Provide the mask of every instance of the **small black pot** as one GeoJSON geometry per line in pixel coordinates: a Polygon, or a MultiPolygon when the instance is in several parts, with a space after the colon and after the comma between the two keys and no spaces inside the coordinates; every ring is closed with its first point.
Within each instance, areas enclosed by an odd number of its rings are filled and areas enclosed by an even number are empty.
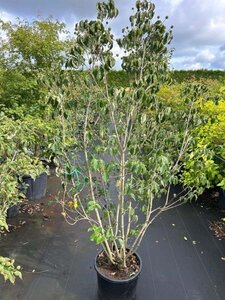
{"type": "Polygon", "coordinates": [[[18,209],[17,205],[13,205],[12,207],[8,208],[7,213],[7,218],[12,218],[16,217],[18,213],[18,209]]]}
{"type": "Polygon", "coordinates": [[[99,272],[97,265],[97,259],[98,255],[103,251],[100,251],[97,255],[95,259],[95,269],[97,273],[98,287],[98,292],[99,300],[134,300],[136,296],[136,288],[139,276],[141,272],[142,268],[142,262],[140,257],[136,252],[135,254],[139,261],[140,267],[139,271],[136,275],[131,278],[124,280],[118,280],[109,278],[99,272]]]}
{"type": "Polygon", "coordinates": [[[45,196],[46,195],[47,185],[47,174],[45,173],[41,173],[35,180],[29,176],[23,176],[23,181],[27,186],[26,193],[25,193],[27,198],[30,200],[38,200],[45,196]]]}
{"type": "Polygon", "coordinates": [[[225,208],[225,190],[224,190],[221,188],[219,188],[219,207],[223,209],[225,208]]]}

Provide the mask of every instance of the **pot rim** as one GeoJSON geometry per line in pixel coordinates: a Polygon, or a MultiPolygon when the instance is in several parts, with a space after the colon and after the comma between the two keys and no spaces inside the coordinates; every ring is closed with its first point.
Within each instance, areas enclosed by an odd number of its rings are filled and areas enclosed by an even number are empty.
{"type": "Polygon", "coordinates": [[[126,279],[116,279],[110,278],[106,276],[100,272],[97,266],[97,257],[100,256],[98,255],[104,251],[103,249],[99,251],[98,251],[97,255],[96,255],[94,263],[94,267],[98,275],[99,276],[103,278],[105,280],[109,282],[121,284],[130,282],[134,280],[139,276],[142,271],[142,261],[140,255],[136,252],[132,254],[134,254],[136,255],[139,261],[139,270],[135,275],[130,278],[126,279]]]}
{"type": "MultiPolygon", "coordinates": [[[[24,174],[22,177],[22,179],[33,179],[33,177],[30,177],[32,176],[28,174],[24,174]]],[[[45,175],[47,175],[47,171],[46,173],[45,171],[41,173],[36,177],[35,178],[36,179],[42,176],[43,177],[45,175]]]]}

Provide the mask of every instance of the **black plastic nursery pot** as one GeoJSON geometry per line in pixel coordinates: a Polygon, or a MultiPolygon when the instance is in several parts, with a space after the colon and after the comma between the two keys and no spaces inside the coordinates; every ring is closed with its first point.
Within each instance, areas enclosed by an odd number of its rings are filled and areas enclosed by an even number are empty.
{"type": "Polygon", "coordinates": [[[29,175],[23,176],[23,182],[27,185],[26,194],[25,192],[26,197],[30,200],[38,200],[45,196],[46,195],[47,187],[47,175],[46,173],[42,173],[35,179],[34,179],[30,176],[29,175]]]}
{"type": "Polygon", "coordinates": [[[134,300],[136,297],[136,289],[138,281],[138,279],[142,269],[142,261],[139,255],[136,252],[135,254],[138,259],[139,263],[139,271],[132,277],[128,279],[120,280],[112,279],[107,277],[99,271],[97,264],[97,259],[99,255],[102,251],[100,251],[97,255],[95,259],[95,269],[97,273],[98,290],[98,294],[99,300],[134,300]]]}
{"type": "Polygon", "coordinates": [[[219,188],[219,207],[223,209],[225,208],[225,190],[224,190],[221,188],[219,188]]]}
{"type": "Polygon", "coordinates": [[[18,206],[16,205],[11,206],[13,207],[8,208],[7,213],[7,218],[13,218],[17,216],[18,212],[18,206]]]}

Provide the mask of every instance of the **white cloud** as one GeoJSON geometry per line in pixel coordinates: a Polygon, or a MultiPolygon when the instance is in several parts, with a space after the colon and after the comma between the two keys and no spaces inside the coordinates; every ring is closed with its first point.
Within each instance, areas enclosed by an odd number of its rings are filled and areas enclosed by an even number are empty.
{"type": "Polygon", "coordinates": [[[190,64],[191,63],[187,64],[184,64],[184,68],[187,70],[194,70],[203,69],[204,67],[201,63],[197,62],[196,63],[190,64]]]}
{"type": "MultiPolygon", "coordinates": [[[[11,14],[6,11],[0,9],[0,19],[5,22],[9,21],[13,21],[12,22],[16,20],[16,16],[12,14],[11,14]]],[[[0,6],[1,8],[1,4],[0,6]]]]}
{"type": "MultiPolygon", "coordinates": [[[[2,10],[2,12],[0,9],[0,20],[4,21],[5,22],[15,22],[16,18],[15,16],[7,12],[2,10]]],[[[0,40],[5,40],[7,37],[4,31],[0,30],[0,40]]]]}
{"type": "Polygon", "coordinates": [[[212,0],[184,0],[179,2],[172,12],[170,20],[174,25],[174,36],[173,45],[175,48],[173,63],[174,68],[194,68],[198,67],[209,68],[224,68],[224,58],[219,49],[225,45],[225,1],[223,0],[212,0]],[[176,57],[180,57],[179,63],[177,63],[176,57]]]}
{"type": "Polygon", "coordinates": [[[208,49],[204,49],[201,51],[199,53],[196,57],[196,61],[197,60],[200,62],[209,62],[209,63],[213,61],[215,58],[215,52],[214,54],[213,50],[211,50],[207,48],[208,49]]]}

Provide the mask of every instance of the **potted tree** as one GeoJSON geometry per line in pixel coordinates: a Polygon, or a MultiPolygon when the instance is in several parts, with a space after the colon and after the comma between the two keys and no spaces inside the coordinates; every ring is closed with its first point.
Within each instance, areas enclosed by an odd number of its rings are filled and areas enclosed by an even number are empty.
{"type": "Polygon", "coordinates": [[[178,196],[171,193],[171,186],[179,183],[179,175],[192,138],[192,128],[199,124],[198,112],[194,102],[204,92],[204,88],[198,85],[188,86],[182,93],[179,103],[183,109],[173,107],[161,100],[158,93],[163,83],[169,82],[169,60],[171,53],[168,47],[172,39],[171,28],[167,30],[164,21],[159,18],[154,18],[155,5],[145,0],[137,1],[134,11],[130,18],[130,27],[126,27],[121,38],[115,39],[107,22],[119,15],[113,0],[109,1],[97,4],[98,16],[96,20],[79,22],[75,28],[75,41],[67,63],[70,71],[62,72],[59,78],[51,80],[49,87],[50,97],[57,107],[61,126],[61,156],[58,154],[58,174],[63,179],[64,197],[60,199],[63,209],[63,214],[69,224],[74,224],[80,220],[86,220],[90,223],[91,240],[102,245],[102,251],[96,255],[95,268],[97,273],[100,299],[134,299],[137,279],[141,271],[142,264],[137,250],[148,228],[161,213],[171,209],[196,196],[200,190],[185,186],[178,196]],[[122,69],[126,71],[129,77],[129,88],[116,88],[109,85],[109,72],[115,66],[114,49],[115,42],[118,46],[122,69]],[[78,187],[78,179],[71,175],[76,168],[87,177],[86,197],[83,196],[78,187]],[[63,147],[63,143],[68,136],[74,140],[74,148],[63,147]],[[80,76],[80,68],[85,69],[84,76],[80,76]],[[68,105],[73,99],[73,107],[68,105]]]}
{"type": "Polygon", "coordinates": [[[14,120],[8,117],[3,113],[1,113],[1,118],[0,123],[1,127],[0,138],[1,143],[0,156],[0,223],[0,227],[3,227],[7,230],[6,216],[14,216],[17,210],[16,205],[24,199],[24,195],[20,189],[19,186],[22,180],[24,174],[31,174],[32,178],[35,178],[45,171],[45,169],[37,157],[31,157],[26,147],[28,142],[28,135],[27,124],[19,120],[14,120]]]}

